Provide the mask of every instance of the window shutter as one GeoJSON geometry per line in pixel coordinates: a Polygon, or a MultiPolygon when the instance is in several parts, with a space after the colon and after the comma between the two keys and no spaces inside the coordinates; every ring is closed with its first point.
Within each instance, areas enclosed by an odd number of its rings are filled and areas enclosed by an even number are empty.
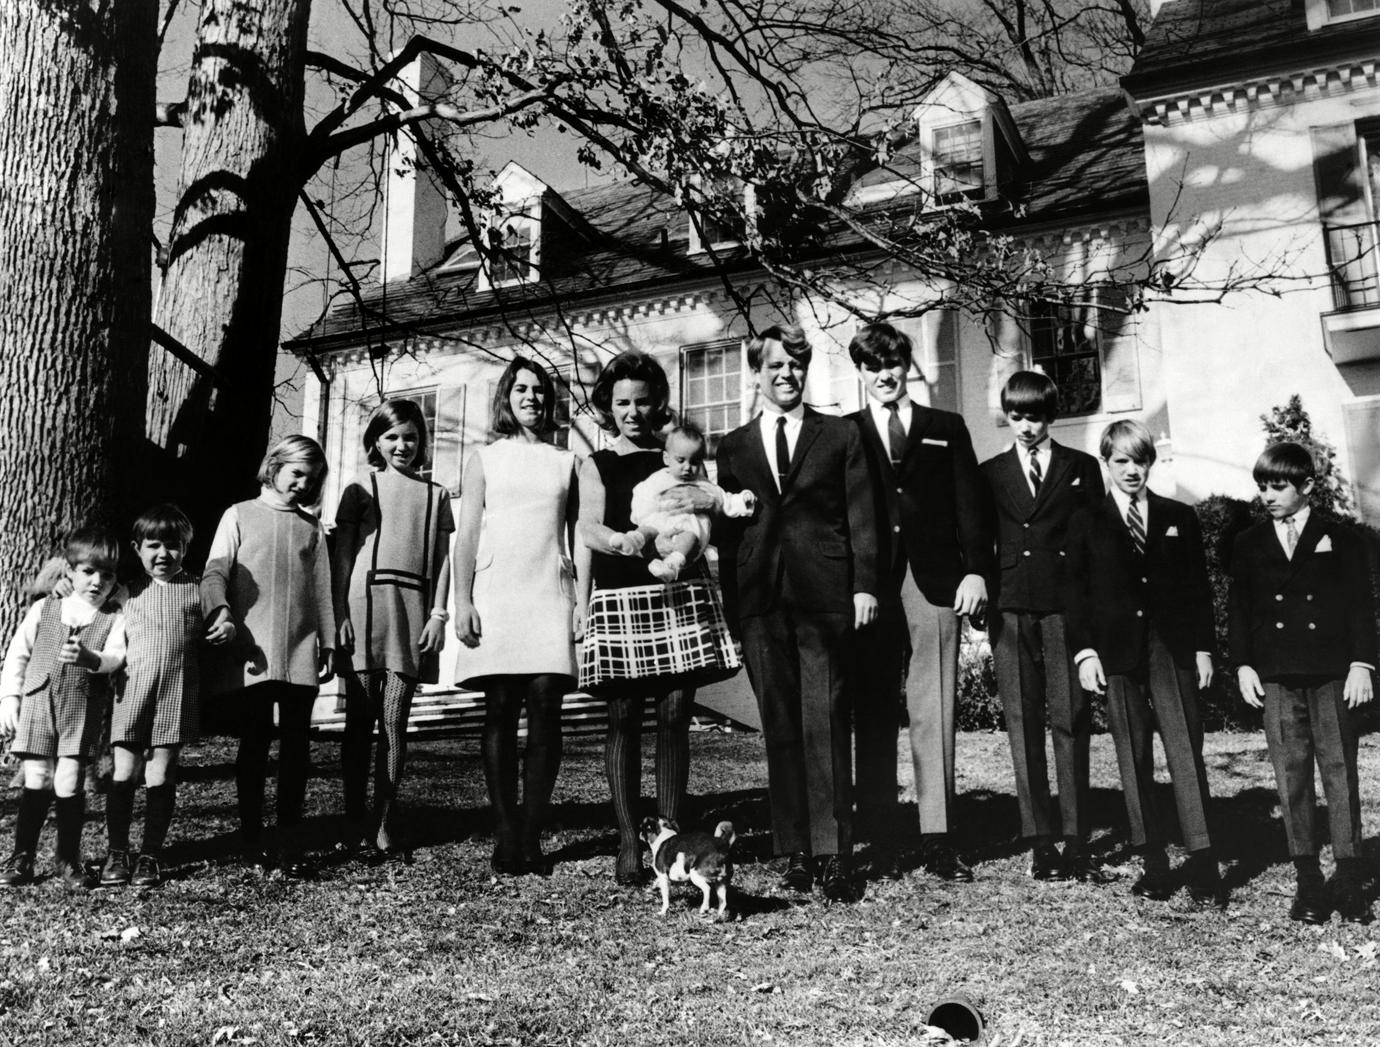
{"type": "Polygon", "coordinates": [[[1349,123],[1311,128],[1314,170],[1320,219],[1327,225],[1341,225],[1363,222],[1367,220],[1355,125],[1349,123]]]}
{"type": "Polygon", "coordinates": [[[1120,291],[1105,291],[1099,295],[1099,303],[1106,308],[1099,308],[1094,315],[1102,358],[1103,410],[1109,414],[1141,410],[1143,402],[1139,366],[1140,347],[1138,314],[1124,312],[1127,297],[1120,291]]]}
{"type": "Polygon", "coordinates": [[[453,497],[459,495],[466,438],[466,385],[442,386],[437,392],[436,431],[434,435],[434,459],[432,473],[433,479],[447,488],[453,497]]]}

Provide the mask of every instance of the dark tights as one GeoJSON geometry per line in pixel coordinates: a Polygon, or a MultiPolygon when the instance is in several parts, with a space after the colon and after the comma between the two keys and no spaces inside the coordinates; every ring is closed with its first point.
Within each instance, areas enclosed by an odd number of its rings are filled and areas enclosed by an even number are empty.
{"type": "Polygon", "coordinates": [[[278,711],[277,733],[279,738],[277,789],[277,822],[281,847],[288,850],[296,849],[295,829],[301,824],[308,775],[310,770],[310,721],[317,688],[272,681],[246,688],[237,699],[240,715],[240,741],[236,763],[237,794],[242,833],[246,845],[259,846],[263,830],[264,787],[268,761],[268,752],[274,731],[273,712],[276,704],[278,711]]]}
{"type": "Polygon", "coordinates": [[[417,680],[388,670],[377,670],[367,673],[344,673],[346,696],[346,722],[341,748],[342,772],[346,818],[356,828],[367,820],[367,787],[371,745],[374,738],[376,723],[378,737],[374,764],[374,803],[381,846],[396,846],[397,797],[405,765],[408,720],[417,680]]]}
{"type": "Polygon", "coordinates": [[[491,677],[484,688],[486,705],[482,752],[490,800],[495,812],[497,847],[506,856],[539,851],[539,838],[547,816],[562,755],[561,701],[572,680],[567,676],[554,674],[491,677]],[[527,716],[527,739],[522,777],[522,803],[518,798],[518,722],[525,705],[527,716]]]}
{"type": "MultiPolygon", "coordinates": [[[[641,802],[641,730],[646,697],[640,696],[611,696],[608,702],[609,722],[605,753],[606,772],[620,835],[620,849],[637,855],[639,845],[639,810],[641,802]]],[[[656,740],[655,761],[657,813],[662,817],[678,821],[688,786],[689,758],[688,732],[694,694],[694,689],[673,691],[654,699],[656,712],[656,740]]]]}

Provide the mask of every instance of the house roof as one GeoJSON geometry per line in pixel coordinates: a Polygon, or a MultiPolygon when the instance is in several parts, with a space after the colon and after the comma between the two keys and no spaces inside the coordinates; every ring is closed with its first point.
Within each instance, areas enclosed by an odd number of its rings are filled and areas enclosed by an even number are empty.
{"type": "MultiPolygon", "coordinates": [[[[285,344],[291,350],[347,349],[416,331],[507,316],[519,320],[556,302],[587,301],[611,295],[632,296],[653,286],[665,289],[717,279],[716,267],[707,255],[689,253],[688,217],[669,197],[634,183],[626,182],[561,192],[564,201],[584,220],[582,230],[570,229],[539,283],[520,289],[478,290],[475,272],[434,271],[367,291],[361,304],[352,300],[337,306],[323,319],[285,344]]],[[[989,223],[1011,233],[1052,223],[1086,220],[1148,206],[1141,128],[1118,89],[1103,89],[1012,105],[1009,110],[1031,158],[1023,176],[1026,192],[1024,213],[995,214],[989,223]]],[[[741,251],[722,254],[719,259],[728,273],[753,271],[756,265],[741,251]]],[[[850,247],[835,240],[830,249],[850,247]]]]}
{"type": "Polygon", "coordinates": [[[1159,10],[1146,34],[1146,41],[1133,67],[1121,82],[1134,95],[1146,95],[1180,89],[1216,85],[1285,69],[1295,69],[1348,56],[1373,55],[1380,49],[1380,20],[1358,20],[1323,26],[1310,32],[1306,25],[1305,0],[1170,0],[1159,10]]]}

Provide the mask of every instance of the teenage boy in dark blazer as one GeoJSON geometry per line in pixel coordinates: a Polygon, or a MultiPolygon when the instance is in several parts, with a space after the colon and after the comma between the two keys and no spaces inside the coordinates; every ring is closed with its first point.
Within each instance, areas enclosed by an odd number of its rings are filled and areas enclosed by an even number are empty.
{"type": "Polygon", "coordinates": [[[897,834],[896,706],[903,676],[924,866],[945,880],[970,881],[973,875],[950,841],[953,814],[955,718],[960,616],[981,616],[987,604],[986,578],[993,564],[991,500],[962,417],[912,402],[906,382],[914,360],[910,337],[883,322],[863,327],[850,342],[849,354],[863,382],[870,402],[849,418],[858,426],[871,472],[876,503],[881,591],[878,624],[858,636],[859,667],[854,712],[858,763],[856,781],[858,818],[872,843],[874,874],[897,876],[894,840],[897,834]]]}
{"type": "Polygon", "coordinates": [[[1165,848],[1166,837],[1154,800],[1154,730],[1158,724],[1171,777],[1184,845],[1190,854],[1183,870],[1191,897],[1197,904],[1211,904],[1221,897],[1221,882],[1208,827],[1209,790],[1202,755],[1203,737],[1196,692],[1212,683],[1214,630],[1212,598],[1200,528],[1193,508],[1149,491],[1148,476],[1157,454],[1151,432],[1139,422],[1124,419],[1106,427],[1099,446],[1112,487],[1107,497],[1078,511],[1070,521],[1066,543],[1066,630],[1084,690],[1107,696],[1108,723],[1115,743],[1133,845],[1143,850],[1143,874],[1132,887],[1133,893],[1157,900],[1167,900],[1176,890],[1165,848]]]}
{"type": "Polygon", "coordinates": [[[1232,550],[1229,598],[1229,647],[1242,697],[1251,706],[1264,709],[1264,731],[1275,772],[1290,855],[1296,870],[1297,886],[1290,917],[1306,923],[1325,923],[1333,906],[1344,921],[1370,922],[1371,905],[1362,892],[1361,826],[1357,766],[1358,737],[1349,711],[1373,698],[1372,673],[1377,662],[1377,637],[1367,554],[1359,537],[1336,521],[1322,518],[1308,506],[1317,471],[1312,454],[1299,444],[1284,442],[1267,447],[1252,472],[1270,519],[1239,534],[1232,550]],[[1336,869],[1330,898],[1323,881],[1314,836],[1314,758],[1322,775],[1336,869]]]}
{"type": "Polygon", "coordinates": [[[749,341],[746,356],[760,388],[763,410],[757,418],[724,436],[717,451],[718,483],[726,492],[753,490],[758,500],[753,517],[727,522],[721,567],[732,616],[738,622],[746,664],[763,722],[775,850],[789,857],[783,887],[807,893],[817,880],[825,895],[835,901],[856,901],[862,893],[851,866],[852,832],[851,730],[846,667],[854,632],[871,624],[877,612],[876,531],[870,480],[857,428],[842,419],[822,415],[804,407],[803,394],[812,349],[799,327],[776,326],[749,341]]]}
{"type": "Polygon", "coordinates": [[[1032,850],[1030,874],[1041,881],[1072,878],[1103,883],[1104,875],[1087,850],[1091,715],[1074,667],[1065,629],[1065,539],[1069,518],[1084,505],[1100,503],[1105,493],[1098,463],[1091,455],[1055,444],[1048,430],[1057,413],[1058,393],[1053,381],[1041,372],[1023,371],[1011,375],[1001,392],[1001,404],[1015,440],[1014,447],[984,462],[981,468],[991,488],[996,509],[998,569],[990,626],[995,667],[1010,740],[1023,833],[1032,850]],[[1056,819],[1048,783],[1043,724],[1047,714],[1053,738],[1060,810],[1056,819]],[[1061,835],[1065,843],[1062,855],[1055,844],[1061,835]]]}

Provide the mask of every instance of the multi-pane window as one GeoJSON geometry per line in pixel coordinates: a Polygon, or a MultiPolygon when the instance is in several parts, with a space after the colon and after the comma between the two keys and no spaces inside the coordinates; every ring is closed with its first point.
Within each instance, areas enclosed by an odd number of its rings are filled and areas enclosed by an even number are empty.
{"type": "Polygon", "coordinates": [[[1327,0],[1327,10],[1329,18],[1339,18],[1370,13],[1380,13],[1380,0],[1327,0]]]}
{"type": "Polygon", "coordinates": [[[932,151],[934,169],[934,195],[941,202],[961,198],[969,198],[981,195],[983,186],[982,121],[973,120],[933,130],[932,151]]]}
{"type": "MultiPolygon", "coordinates": [[[[437,418],[437,390],[433,389],[398,392],[390,392],[385,399],[394,400],[411,400],[420,407],[427,429],[427,466],[417,474],[430,480],[434,466],[437,418]]],[[[360,415],[359,432],[361,437],[356,461],[355,480],[367,477],[371,467],[368,462],[367,450],[363,445],[362,437],[368,424],[368,420],[379,403],[377,399],[372,398],[360,404],[360,415]]]]}
{"type": "Polygon", "coordinates": [[[1061,416],[1096,414],[1102,407],[1102,367],[1098,339],[1096,311],[1088,307],[1059,306],[1049,303],[1034,303],[1031,312],[1031,364],[1049,376],[1058,385],[1061,416]]]}
{"type": "Polygon", "coordinates": [[[529,280],[530,276],[533,250],[533,228],[528,222],[510,221],[490,230],[489,267],[491,285],[529,280]]]}
{"type": "Polygon", "coordinates": [[[681,356],[681,405],[684,418],[700,427],[706,433],[709,457],[714,457],[720,437],[741,424],[743,368],[741,344],[737,339],[709,344],[683,348],[681,356]]]}

